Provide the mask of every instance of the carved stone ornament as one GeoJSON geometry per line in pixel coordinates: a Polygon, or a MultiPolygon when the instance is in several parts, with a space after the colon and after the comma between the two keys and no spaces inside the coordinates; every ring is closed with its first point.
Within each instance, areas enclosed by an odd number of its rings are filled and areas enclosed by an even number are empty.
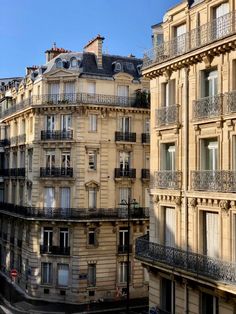
{"type": "Polygon", "coordinates": [[[196,207],[197,205],[197,199],[196,198],[192,198],[190,202],[190,204],[192,207],[196,207]]]}
{"type": "Polygon", "coordinates": [[[219,202],[219,206],[222,211],[226,214],[228,214],[230,207],[230,202],[227,200],[222,200],[219,202]]]}
{"type": "Polygon", "coordinates": [[[154,203],[158,203],[160,200],[159,196],[158,195],[154,197],[153,196],[154,203]]]}
{"type": "Polygon", "coordinates": [[[182,205],[181,204],[181,197],[176,197],[175,200],[175,204],[178,206],[182,205]]]}

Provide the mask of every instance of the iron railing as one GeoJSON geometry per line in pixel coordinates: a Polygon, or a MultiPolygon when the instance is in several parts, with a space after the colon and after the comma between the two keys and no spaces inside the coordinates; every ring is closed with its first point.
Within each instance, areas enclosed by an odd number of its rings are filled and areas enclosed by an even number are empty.
{"type": "Polygon", "coordinates": [[[128,245],[130,246],[123,244],[125,245],[118,245],[117,250],[118,254],[127,254],[129,250],[129,253],[132,253],[132,245],[128,245]]]}
{"type": "Polygon", "coordinates": [[[8,139],[2,139],[4,140],[0,140],[0,147],[5,146],[11,145],[10,144],[10,140],[8,139]]]}
{"type": "Polygon", "coordinates": [[[179,120],[179,106],[177,105],[170,105],[172,106],[167,106],[156,109],[156,127],[160,127],[174,124],[178,124],[179,120]]]}
{"type": "Polygon", "coordinates": [[[234,113],[236,112],[236,91],[234,90],[230,92],[224,94],[224,108],[225,114],[229,114],[234,113]]]}
{"type": "Polygon", "coordinates": [[[115,178],[128,178],[135,179],[136,177],[136,169],[125,169],[115,168],[115,178]]]}
{"type": "Polygon", "coordinates": [[[23,144],[26,142],[26,134],[20,134],[22,135],[18,135],[18,145],[23,144]]]}
{"type": "Polygon", "coordinates": [[[168,189],[173,189],[177,190],[181,188],[182,172],[180,171],[174,171],[165,170],[161,171],[158,171],[154,172],[154,176],[152,182],[152,184],[153,188],[168,189]]]}
{"type": "Polygon", "coordinates": [[[194,29],[169,41],[165,41],[165,42],[145,52],[144,51],[143,64],[143,69],[155,64],[158,64],[182,55],[185,53],[192,51],[207,45],[213,42],[234,34],[236,30],[235,27],[235,12],[231,12],[200,26],[200,27],[194,29]]]}
{"type": "Polygon", "coordinates": [[[202,171],[193,171],[191,172],[192,184],[192,188],[193,190],[202,191],[208,191],[229,192],[236,192],[236,171],[224,170],[206,170],[202,171]]]}
{"type": "Polygon", "coordinates": [[[141,237],[136,240],[136,251],[135,249],[136,258],[142,261],[145,261],[153,263],[159,263],[173,267],[177,271],[182,270],[190,272],[196,274],[197,276],[201,276],[224,282],[228,282],[232,284],[236,284],[236,263],[226,261],[215,258],[209,256],[196,253],[162,245],[150,241],[146,235],[141,237]]]}
{"type": "Polygon", "coordinates": [[[142,139],[142,143],[150,143],[150,133],[142,133],[141,135],[142,139]]]}
{"type": "Polygon", "coordinates": [[[62,130],[56,130],[54,131],[41,131],[41,140],[72,140],[73,138],[73,131],[71,130],[64,131],[62,130]]]}
{"type": "Polygon", "coordinates": [[[43,168],[41,166],[40,171],[40,177],[73,177],[73,168],[70,167],[66,168],[61,168],[51,167],[43,168]]]}
{"type": "Polygon", "coordinates": [[[3,109],[0,115],[0,118],[3,118],[19,111],[27,108],[31,106],[50,105],[58,105],[56,106],[65,105],[74,105],[93,104],[107,106],[129,107],[142,108],[150,108],[150,104],[148,99],[144,99],[146,100],[141,102],[136,96],[132,97],[119,96],[111,95],[100,94],[80,93],[59,93],[57,94],[51,94],[35,95],[25,99],[15,104],[13,103],[9,108],[3,109]]]}
{"type": "Polygon", "coordinates": [[[115,141],[121,141],[132,142],[136,142],[136,133],[128,132],[122,132],[116,131],[115,134],[115,141]]]}
{"type": "Polygon", "coordinates": [[[61,255],[70,255],[70,247],[55,246],[41,245],[40,246],[40,253],[43,254],[61,255]]]}
{"type": "MultiPolygon", "coordinates": [[[[107,219],[123,219],[127,220],[128,218],[127,208],[123,207],[115,208],[99,208],[92,210],[87,209],[89,208],[61,208],[37,207],[16,205],[9,203],[0,202],[0,212],[4,212],[8,214],[17,214],[24,217],[38,218],[53,219],[76,219],[80,220],[107,219]]],[[[149,208],[140,207],[130,209],[130,219],[149,219],[149,208]]]]}
{"type": "Polygon", "coordinates": [[[223,114],[223,94],[218,94],[218,95],[206,97],[193,101],[193,120],[198,120],[211,118],[218,117],[223,114]]]}
{"type": "Polygon", "coordinates": [[[5,169],[0,169],[0,175],[7,177],[9,176],[16,177],[25,177],[25,168],[9,168],[5,169]]]}
{"type": "Polygon", "coordinates": [[[149,180],[150,178],[150,169],[141,169],[141,177],[142,179],[146,179],[149,180]]]}

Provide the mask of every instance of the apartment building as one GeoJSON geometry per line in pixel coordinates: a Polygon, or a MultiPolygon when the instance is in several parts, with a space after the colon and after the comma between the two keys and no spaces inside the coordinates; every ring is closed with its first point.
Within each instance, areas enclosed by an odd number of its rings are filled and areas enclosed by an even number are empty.
{"type": "Polygon", "coordinates": [[[136,256],[149,271],[150,279],[149,301],[152,313],[226,314],[235,313],[236,275],[236,197],[236,127],[236,92],[236,42],[235,13],[236,1],[208,0],[202,1],[183,1],[166,12],[162,23],[154,26],[155,34],[161,34],[160,27],[162,27],[163,41],[154,40],[154,48],[145,53],[142,72],[145,77],[150,78],[151,100],[151,189],[150,237],[144,236],[139,238],[136,243],[136,256]]]}
{"type": "Polygon", "coordinates": [[[1,272],[9,277],[12,269],[17,270],[16,284],[29,296],[37,299],[83,303],[126,298],[127,290],[127,270],[129,266],[130,298],[147,296],[148,286],[148,278],[139,261],[134,259],[134,243],[136,238],[148,232],[149,224],[149,145],[149,80],[141,77],[140,69],[143,61],[132,56],[126,57],[103,54],[102,47],[104,38],[99,35],[86,45],[83,52],[74,52],[54,46],[46,52],[46,65],[28,67],[24,78],[3,79],[1,86],[1,139],[0,246],[1,272]],[[128,217],[128,200],[131,204],[128,217]],[[130,234],[128,228],[128,218],[130,222],[130,234]],[[128,252],[130,262],[126,261],[128,252]]]}

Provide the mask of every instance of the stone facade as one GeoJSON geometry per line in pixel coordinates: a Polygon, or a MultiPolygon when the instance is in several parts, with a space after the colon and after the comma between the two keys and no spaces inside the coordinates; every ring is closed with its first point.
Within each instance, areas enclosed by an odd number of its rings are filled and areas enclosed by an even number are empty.
{"type": "Polygon", "coordinates": [[[8,275],[13,267],[19,272],[16,282],[27,295],[39,299],[81,303],[101,300],[124,299],[126,294],[127,252],[130,251],[130,297],[142,297],[147,295],[148,283],[140,262],[134,259],[134,246],[136,238],[148,232],[149,224],[149,193],[149,101],[148,97],[149,83],[147,79],[142,79],[139,72],[143,61],[132,57],[102,55],[102,37],[99,35],[85,46],[84,53],[75,53],[55,46],[46,52],[47,63],[41,67],[28,67],[25,78],[16,78],[4,83],[1,88],[1,168],[0,246],[1,271],[8,275]],[[127,205],[120,205],[121,201],[136,199],[139,205],[130,205],[130,248],[127,247],[127,205]]]}

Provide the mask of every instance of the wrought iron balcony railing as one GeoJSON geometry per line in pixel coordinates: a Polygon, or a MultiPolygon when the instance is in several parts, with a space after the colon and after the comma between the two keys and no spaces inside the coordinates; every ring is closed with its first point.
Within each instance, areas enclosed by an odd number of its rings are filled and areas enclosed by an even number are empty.
{"type": "Polygon", "coordinates": [[[207,97],[205,97],[195,101],[193,101],[193,119],[194,121],[218,117],[223,114],[223,94],[207,97]]]}
{"type": "Polygon", "coordinates": [[[70,167],[66,168],[60,168],[53,167],[49,168],[40,168],[40,177],[73,177],[73,168],[70,167]]]}
{"type": "MultiPolygon", "coordinates": [[[[117,219],[123,219],[127,220],[128,216],[127,210],[126,206],[117,208],[98,208],[93,210],[89,210],[88,208],[44,208],[16,205],[10,203],[6,203],[0,202],[0,212],[4,212],[8,214],[17,214],[24,217],[38,218],[53,219],[63,219],[61,220],[69,219],[84,220],[88,220],[99,219],[97,220],[110,219],[114,220],[117,219]]],[[[149,208],[138,207],[140,208],[131,208],[130,213],[130,219],[149,219],[149,208]]]]}
{"type": "Polygon", "coordinates": [[[127,254],[128,252],[129,249],[129,253],[132,253],[132,245],[118,245],[117,250],[118,254],[127,254]]]}
{"type": "Polygon", "coordinates": [[[152,242],[150,242],[147,236],[142,236],[136,240],[136,258],[142,261],[167,265],[176,269],[176,271],[182,270],[187,271],[196,275],[213,279],[218,281],[227,282],[232,284],[236,284],[236,263],[229,262],[218,259],[212,257],[183,250],[172,247],[165,246],[152,242]]]}
{"type": "Polygon", "coordinates": [[[17,103],[11,105],[9,108],[3,109],[0,115],[0,119],[10,115],[27,108],[31,106],[48,105],[58,105],[56,106],[65,105],[74,105],[93,104],[107,106],[129,107],[142,108],[150,108],[150,104],[148,99],[146,96],[145,100],[140,101],[140,98],[137,96],[130,97],[110,95],[101,94],[79,93],[61,93],[57,94],[51,94],[35,95],[21,101],[17,103]]]}
{"type": "Polygon", "coordinates": [[[41,131],[41,140],[47,141],[48,140],[72,140],[73,138],[73,131],[71,130],[64,131],[62,130],[56,130],[54,131],[41,131]]]}
{"type": "Polygon", "coordinates": [[[235,34],[236,30],[235,25],[235,12],[231,12],[216,19],[211,20],[211,21],[180,36],[176,37],[169,41],[165,41],[165,42],[149,50],[144,53],[143,62],[143,67],[144,69],[152,65],[161,63],[165,61],[170,60],[183,54],[197,49],[205,46],[216,41],[231,35],[235,34]]]}
{"type": "Polygon", "coordinates": [[[216,171],[209,170],[205,170],[203,171],[193,171],[191,172],[192,184],[192,188],[193,190],[202,191],[209,191],[228,192],[228,193],[232,192],[236,192],[236,171],[220,170],[214,170],[216,171]]]}
{"type": "Polygon", "coordinates": [[[162,171],[156,171],[154,174],[153,180],[152,184],[153,188],[168,189],[173,189],[177,190],[181,188],[182,172],[180,171],[174,171],[164,170],[162,171]]]}
{"type": "Polygon", "coordinates": [[[115,168],[115,178],[128,178],[135,179],[136,177],[136,169],[125,169],[115,168]]]}
{"type": "Polygon", "coordinates": [[[0,147],[5,146],[11,145],[10,144],[10,140],[8,139],[2,139],[4,140],[0,140],[0,147]]]}
{"type": "Polygon", "coordinates": [[[142,169],[141,172],[141,177],[142,179],[146,179],[149,180],[150,178],[150,169],[142,169]]]}
{"type": "Polygon", "coordinates": [[[40,253],[43,254],[61,255],[70,255],[70,247],[53,246],[44,245],[40,245],[40,253]]]}
{"type": "Polygon", "coordinates": [[[115,141],[121,141],[132,142],[136,142],[136,133],[128,132],[120,132],[116,131],[115,134],[115,141]]]}
{"type": "Polygon", "coordinates": [[[6,169],[0,169],[0,175],[7,177],[11,176],[14,177],[25,177],[25,168],[10,168],[6,169]]]}
{"type": "Polygon", "coordinates": [[[150,143],[150,133],[142,133],[141,138],[142,136],[142,143],[150,143]]]}
{"type": "Polygon", "coordinates": [[[18,135],[18,145],[23,144],[25,143],[26,139],[26,134],[20,134],[22,135],[18,135]]]}
{"type": "Polygon", "coordinates": [[[225,114],[227,114],[236,113],[236,91],[234,90],[230,92],[224,94],[224,108],[225,114]]]}
{"type": "Polygon", "coordinates": [[[178,124],[179,120],[179,106],[177,105],[170,105],[172,106],[167,106],[156,109],[156,127],[168,126],[169,125],[178,124]]]}

